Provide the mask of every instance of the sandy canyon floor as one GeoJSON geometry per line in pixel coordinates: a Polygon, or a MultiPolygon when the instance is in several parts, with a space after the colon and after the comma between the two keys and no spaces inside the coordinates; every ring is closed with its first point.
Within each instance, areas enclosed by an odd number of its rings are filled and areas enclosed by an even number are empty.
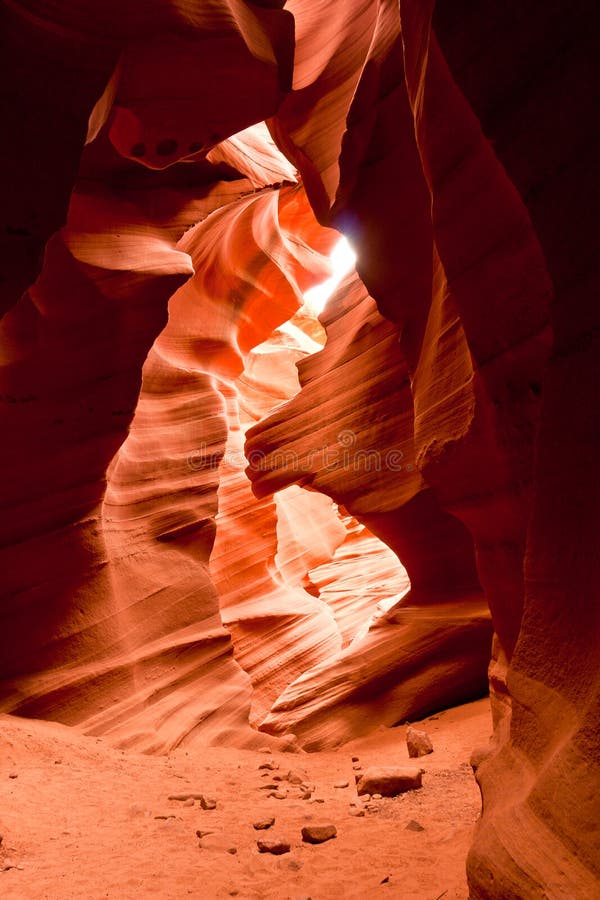
{"type": "Polygon", "coordinates": [[[480,796],[468,763],[471,749],[487,742],[491,726],[488,700],[482,700],[426,718],[419,727],[431,734],[435,752],[416,761],[408,760],[404,727],[381,730],[335,751],[309,754],[207,748],[175,751],[167,757],[151,757],[112,749],[105,741],[82,736],[64,726],[0,716],[0,896],[5,900],[88,900],[141,898],[239,898],[243,900],[343,900],[385,897],[456,900],[468,898],[463,864],[480,808],[480,796]],[[364,765],[422,765],[424,787],[399,797],[370,801],[363,815],[357,814],[353,755],[364,765]],[[269,798],[265,785],[292,770],[316,788],[309,800],[296,799],[299,790],[290,787],[287,799],[269,798]],[[302,826],[330,822],[337,827],[337,837],[317,846],[302,842],[302,826]],[[274,837],[289,840],[291,851],[280,856],[257,852],[257,839],[274,837]],[[200,792],[218,801],[213,810],[168,799],[171,794],[200,792]],[[275,824],[267,831],[256,831],[252,823],[274,816],[275,824]],[[259,769],[267,761],[280,768],[259,769]],[[196,831],[212,832],[199,841],[196,831]],[[334,787],[347,780],[349,787],[334,787]]]}

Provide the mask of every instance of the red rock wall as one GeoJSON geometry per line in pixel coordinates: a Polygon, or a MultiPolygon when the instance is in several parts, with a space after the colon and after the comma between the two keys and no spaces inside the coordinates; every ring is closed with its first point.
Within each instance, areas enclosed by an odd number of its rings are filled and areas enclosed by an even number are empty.
{"type": "MultiPolygon", "coordinates": [[[[331,746],[383,723],[391,725],[485,690],[491,635],[487,610],[477,579],[472,543],[464,526],[440,509],[431,491],[427,490],[415,465],[410,387],[395,325],[382,318],[355,274],[350,276],[331,299],[320,319],[328,335],[324,350],[298,363],[302,391],[249,431],[246,448],[255,492],[260,496],[294,483],[323,491],[363,521],[395,551],[410,575],[411,593],[398,600],[367,629],[361,629],[334,659],[327,659],[306,671],[281,694],[261,727],[275,733],[292,731],[308,749],[331,746]]],[[[366,554],[360,566],[369,564],[366,554]]]]}
{"type": "MultiPolygon", "coordinates": [[[[309,741],[335,741],[356,729],[360,710],[405,712],[412,699],[386,677],[393,654],[380,636],[415,631],[418,616],[436,614],[446,602],[469,608],[456,633],[483,635],[482,588],[496,631],[491,677],[496,725],[494,744],[478,770],[485,810],[468,863],[472,897],[596,897],[598,852],[594,785],[598,726],[598,553],[595,545],[597,408],[597,252],[592,201],[597,154],[593,4],[354,0],[345,4],[246,2],[80,4],[28,1],[2,6],[2,121],[10,140],[2,141],[1,320],[1,445],[2,708],[30,715],[52,715],[154,750],[195,736],[207,710],[222,709],[213,739],[244,727],[250,684],[233,659],[206,570],[216,507],[217,463],[225,448],[226,410],[216,379],[239,375],[242,356],[294,311],[301,292],[325,267],[294,235],[303,228],[318,252],[331,241],[313,232],[298,192],[289,191],[275,216],[272,195],[240,196],[292,177],[253,137],[221,141],[262,118],[302,176],[316,216],[348,233],[359,251],[358,271],[374,303],[355,286],[337,300],[340,318],[329,323],[327,349],[304,363],[303,386],[286,421],[278,410],[250,439],[272,461],[254,480],[264,497],[289,481],[307,480],[347,505],[397,552],[411,576],[411,598],[364,636],[374,676],[349,699],[345,662],[327,701],[335,711],[331,732],[305,681],[320,685],[330,676],[313,670],[273,712],[272,731],[289,727],[290,713],[309,741]],[[343,372],[353,415],[341,420],[361,451],[402,449],[402,471],[397,478],[344,479],[321,464],[295,475],[272,463],[277,447],[341,451],[340,397],[331,397],[330,372],[343,372]],[[229,694],[206,701],[205,662],[227,678],[229,694]],[[188,665],[179,683],[168,674],[171,656],[185,645],[188,665]],[[183,233],[212,211],[216,216],[197,245],[183,233]],[[306,398],[324,413],[307,436],[306,398]],[[211,412],[196,429],[188,408],[199,401],[211,412]],[[233,323],[213,297],[235,297],[233,323]],[[186,281],[166,328],[168,299],[186,281]],[[187,441],[198,466],[198,481],[187,466],[187,441]],[[231,205],[240,229],[226,225],[231,205]]],[[[431,702],[455,702],[482,662],[480,641],[440,642],[439,621],[428,651],[418,658],[418,690],[431,691],[435,659],[446,665],[448,695],[431,702]]]]}
{"type": "MultiPolygon", "coordinates": [[[[475,541],[479,576],[491,609],[497,638],[491,674],[496,722],[495,746],[479,770],[485,811],[469,862],[470,891],[476,897],[596,896],[598,872],[593,783],[597,773],[598,622],[595,598],[598,553],[592,549],[598,481],[590,470],[597,442],[589,411],[597,406],[597,379],[591,375],[597,353],[597,307],[589,302],[598,281],[594,264],[591,161],[597,151],[593,97],[593,53],[589,36],[592,6],[438,3],[436,28],[446,59],[430,27],[434,3],[401,2],[399,24],[392,4],[379,7],[396,24],[370,46],[368,62],[354,97],[334,188],[327,172],[321,183],[335,222],[354,238],[359,251],[359,271],[383,313],[402,327],[401,345],[411,376],[417,466],[443,506],[467,525],[475,541]]],[[[308,137],[287,123],[301,171],[304,155],[316,158],[320,132],[317,115],[308,137]]],[[[327,222],[327,200],[320,213],[327,222]]]]}

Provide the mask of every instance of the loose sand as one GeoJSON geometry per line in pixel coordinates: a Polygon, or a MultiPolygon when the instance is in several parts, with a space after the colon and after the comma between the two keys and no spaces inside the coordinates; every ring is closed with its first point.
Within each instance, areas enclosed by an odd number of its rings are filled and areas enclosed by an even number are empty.
{"type": "Polygon", "coordinates": [[[152,757],[111,749],[104,740],[85,737],[64,726],[3,716],[0,722],[0,896],[5,900],[93,900],[149,897],[258,900],[404,898],[464,900],[468,895],[463,865],[480,808],[479,793],[468,763],[471,749],[486,742],[492,727],[487,699],[440,713],[415,726],[430,733],[435,752],[416,761],[408,759],[404,727],[384,729],[332,752],[307,754],[208,748],[175,751],[167,757],[152,757]],[[350,814],[350,801],[357,801],[352,756],[358,756],[362,765],[421,765],[425,771],[422,788],[397,798],[374,801],[362,818],[350,814]],[[312,797],[325,801],[268,798],[261,786],[292,769],[316,787],[312,797]],[[334,823],[338,837],[318,846],[302,843],[301,828],[308,823],[334,823]],[[217,809],[207,810],[167,798],[172,793],[200,792],[217,799],[217,809]],[[258,854],[256,840],[269,837],[289,840],[292,851],[281,856],[258,854]],[[276,822],[268,831],[255,831],[252,822],[274,815],[276,822]],[[264,775],[258,766],[269,760],[280,767],[264,775]],[[212,831],[202,849],[195,830],[212,831]],[[349,781],[348,788],[334,788],[335,782],[349,781]]]}

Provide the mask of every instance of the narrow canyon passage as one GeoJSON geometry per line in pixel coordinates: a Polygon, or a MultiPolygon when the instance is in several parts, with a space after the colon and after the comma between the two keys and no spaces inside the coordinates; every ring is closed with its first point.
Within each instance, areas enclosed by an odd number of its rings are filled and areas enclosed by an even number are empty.
{"type": "Polygon", "coordinates": [[[323,899],[340,895],[358,899],[383,893],[429,900],[596,900],[599,892],[598,720],[599,655],[598,434],[597,96],[594,4],[440,0],[152,0],[148,4],[15,0],[0,4],[0,116],[6,137],[0,151],[0,894],[26,900],[149,894],[323,899]],[[255,806],[276,810],[285,850],[253,832],[255,806]],[[426,731],[417,766],[407,754],[415,721],[426,731]],[[177,800],[175,778],[197,795],[177,800]]]}

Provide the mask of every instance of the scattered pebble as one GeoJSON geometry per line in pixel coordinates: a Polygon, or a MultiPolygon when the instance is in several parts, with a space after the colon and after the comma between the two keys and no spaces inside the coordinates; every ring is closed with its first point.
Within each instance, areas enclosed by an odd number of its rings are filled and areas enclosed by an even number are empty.
{"type": "Polygon", "coordinates": [[[302,827],[301,833],[303,842],[314,844],[319,844],[336,837],[337,833],[336,827],[332,824],[315,825],[311,824],[302,827]]]}
{"type": "Polygon", "coordinates": [[[279,764],[273,761],[267,761],[260,764],[258,767],[259,770],[275,770],[279,769],[279,764]]]}
{"type": "Polygon", "coordinates": [[[271,797],[275,799],[281,800],[285,800],[287,797],[287,793],[280,791],[276,790],[278,791],[273,791],[266,796],[271,797]]]}
{"type": "Polygon", "coordinates": [[[352,762],[355,763],[360,761],[360,758],[356,756],[352,756],[351,759],[352,762]]]}
{"type": "Polygon", "coordinates": [[[425,830],[425,829],[420,823],[415,820],[411,820],[406,826],[406,830],[417,832],[421,832],[425,830]]]}
{"type": "Polygon", "coordinates": [[[256,830],[265,830],[273,826],[275,822],[275,818],[273,817],[263,819],[259,820],[253,823],[253,828],[256,830]]]}
{"type": "Polygon", "coordinates": [[[9,779],[14,779],[18,778],[18,773],[13,772],[9,773],[9,779]]]}
{"type": "Polygon", "coordinates": [[[310,800],[312,796],[312,792],[308,790],[306,790],[301,793],[300,798],[302,800],[310,800]]]}
{"type": "Polygon", "coordinates": [[[259,853],[270,853],[276,855],[281,855],[291,851],[291,846],[289,842],[279,839],[270,840],[262,839],[257,841],[257,845],[259,853]]]}
{"type": "Polygon", "coordinates": [[[335,783],[334,784],[334,788],[339,789],[347,788],[349,786],[349,782],[347,781],[339,781],[335,783]]]}

